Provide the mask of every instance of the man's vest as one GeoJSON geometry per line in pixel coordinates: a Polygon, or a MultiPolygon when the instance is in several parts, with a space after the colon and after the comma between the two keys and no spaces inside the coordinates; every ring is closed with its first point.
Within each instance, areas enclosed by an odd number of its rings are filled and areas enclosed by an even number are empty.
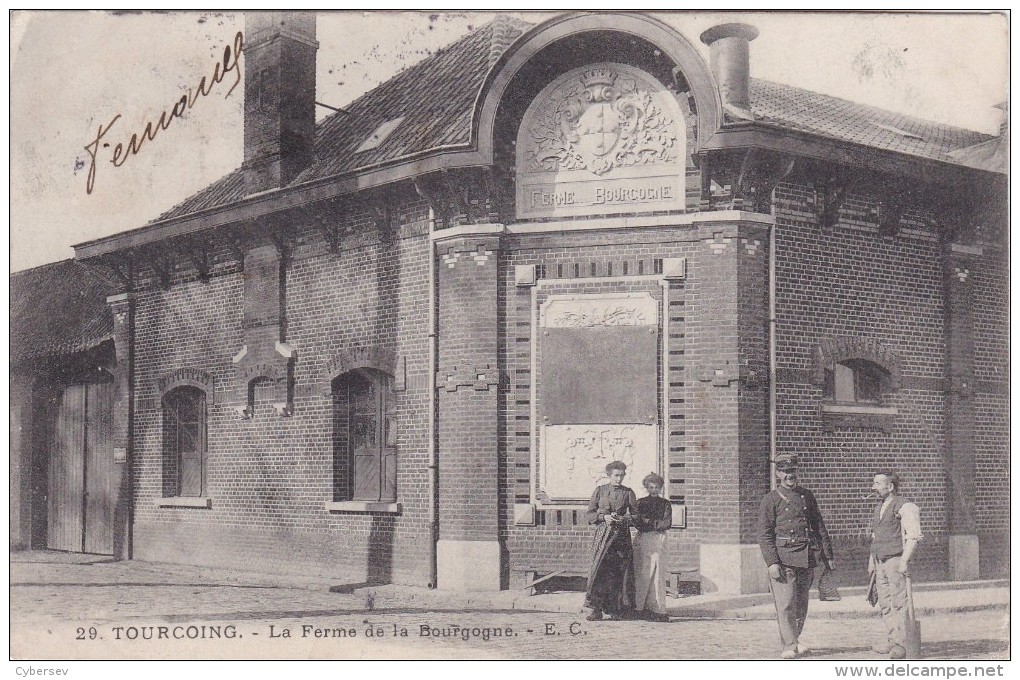
{"type": "Polygon", "coordinates": [[[876,506],[872,524],[872,530],[873,534],[871,550],[875,558],[884,559],[902,554],[903,550],[902,528],[899,513],[901,507],[910,501],[900,496],[894,496],[883,516],[881,512],[884,501],[876,506]]]}

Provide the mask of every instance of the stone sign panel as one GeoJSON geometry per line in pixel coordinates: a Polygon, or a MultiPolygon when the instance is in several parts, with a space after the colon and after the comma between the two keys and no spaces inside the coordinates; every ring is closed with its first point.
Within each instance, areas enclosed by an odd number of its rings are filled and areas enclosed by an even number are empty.
{"type": "Polygon", "coordinates": [[[621,459],[635,475],[659,470],[658,386],[659,304],[648,292],[592,295],[552,295],[540,308],[538,405],[541,425],[539,433],[538,496],[543,502],[573,503],[587,501],[596,485],[605,481],[605,465],[621,459]]]}

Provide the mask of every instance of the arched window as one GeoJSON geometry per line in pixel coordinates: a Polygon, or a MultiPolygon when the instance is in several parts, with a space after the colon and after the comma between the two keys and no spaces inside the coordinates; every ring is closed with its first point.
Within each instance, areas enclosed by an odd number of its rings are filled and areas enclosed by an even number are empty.
{"type": "Polygon", "coordinates": [[[168,391],[163,398],[163,497],[197,497],[205,495],[207,479],[206,464],[206,394],[194,386],[181,386],[168,391]]]}
{"type": "Polygon", "coordinates": [[[396,426],[392,376],[374,369],[356,369],[338,376],[332,383],[333,409],[334,501],[396,501],[396,426]]]}

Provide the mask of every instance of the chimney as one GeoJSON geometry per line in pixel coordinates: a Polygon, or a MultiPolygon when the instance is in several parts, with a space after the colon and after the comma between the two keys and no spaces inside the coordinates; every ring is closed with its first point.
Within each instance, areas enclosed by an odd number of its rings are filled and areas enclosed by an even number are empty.
{"type": "Polygon", "coordinates": [[[701,41],[710,47],[710,64],[711,70],[719,87],[724,112],[739,119],[754,120],[750,109],[749,90],[749,43],[758,36],[758,30],[751,25],[740,23],[729,23],[715,26],[705,31],[700,37],[701,41]]]}
{"type": "Polygon", "coordinates": [[[245,18],[244,172],[246,193],[251,194],[285,186],[312,163],[315,131],[315,95],[316,73],[316,20],[314,12],[247,12],[245,18]]]}

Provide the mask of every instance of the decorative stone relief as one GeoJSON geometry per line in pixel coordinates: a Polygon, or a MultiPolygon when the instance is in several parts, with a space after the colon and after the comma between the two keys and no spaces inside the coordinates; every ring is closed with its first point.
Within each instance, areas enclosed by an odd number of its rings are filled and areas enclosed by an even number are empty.
{"type": "Polygon", "coordinates": [[[557,78],[538,95],[525,114],[517,139],[517,217],[601,214],[671,209],[684,210],[685,184],[686,123],[675,95],[649,74],[623,64],[603,63],[577,68],[557,78]]]}
{"type": "Polygon", "coordinates": [[[616,460],[623,461],[634,476],[642,476],[658,468],[658,428],[654,425],[555,425],[543,427],[541,431],[540,489],[547,500],[554,501],[575,501],[588,499],[596,485],[605,479],[605,465],[616,460]]]}
{"type": "Polygon", "coordinates": [[[542,307],[540,326],[550,328],[588,328],[602,326],[658,326],[658,304],[648,293],[595,296],[552,296],[542,307]]]}

